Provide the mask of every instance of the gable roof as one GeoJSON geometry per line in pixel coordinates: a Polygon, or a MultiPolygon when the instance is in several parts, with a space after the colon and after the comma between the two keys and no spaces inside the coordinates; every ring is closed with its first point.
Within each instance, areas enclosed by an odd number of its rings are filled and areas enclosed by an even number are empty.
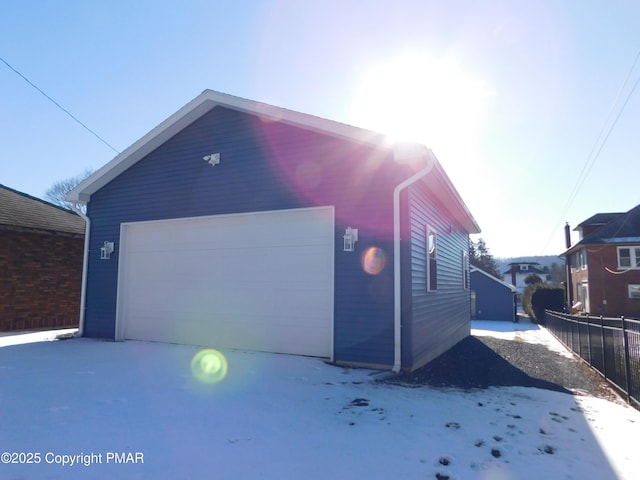
{"type": "Polygon", "coordinates": [[[259,116],[272,121],[278,121],[336,137],[354,140],[375,145],[383,144],[387,138],[382,134],[341,123],[302,113],[210,90],[206,90],[165,120],[82,182],[68,194],[67,201],[74,203],[87,203],[91,195],[179,132],[217,106],[225,107],[230,109],[259,116]]]}
{"type": "MultiPolygon", "coordinates": [[[[585,236],[578,242],[561,255],[565,256],[574,252],[585,245],[611,244],[634,243],[640,243],[640,204],[625,213],[621,214],[602,214],[609,216],[609,221],[600,228],[585,236]]],[[[585,220],[581,225],[585,224],[585,220]]],[[[597,215],[591,218],[597,217],[597,215]]]]}
{"type": "Polygon", "coordinates": [[[0,185],[0,228],[43,230],[53,232],[62,232],[80,234],[85,234],[85,222],[80,216],[73,212],[37,198],[2,185],[0,185]]]}
{"type": "Polygon", "coordinates": [[[516,293],[517,291],[516,287],[497,278],[497,277],[493,276],[486,272],[481,269],[471,265],[470,269],[470,273],[478,273],[483,275],[487,277],[497,283],[509,289],[511,292],[516,293]]]}
{"type": "Polygon", "coordinates": [[[446,199],[445,203],[469,233],[480,233],[480,228],[442,167],[431,151],[424,146],[416,143],[394,144],[383,134],[314,116],[210,90],[206,90],[165,120],[78,185],[67,196],[67,202],[85,204],[89,202],[93,194],[175,135],[213,109],[218,106],[258,116],[267,120],[280,122],[326,135],[370,145],[390,149],[399,163],[422,159],[425,163],[433,161],[433,170],[441,181],[438,191],[446,199]]]}

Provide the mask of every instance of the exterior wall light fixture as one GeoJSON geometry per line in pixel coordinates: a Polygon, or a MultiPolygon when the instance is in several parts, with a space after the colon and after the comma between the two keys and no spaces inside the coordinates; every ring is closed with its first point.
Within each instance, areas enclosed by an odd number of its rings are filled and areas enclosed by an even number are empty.
{"type": "Polygon", "coordinates": [[[344,243],[344,251],[354,251],[355,244],[358,240],[358,229],[353,228],[348,226],[343,237],[344,243]]]}
{"type": "Polygon", "coordinates": [[[103,245],[100,249],[101,253],[101,257],[99,257],[103,260],[107,260],[111,258],[111,253],[113,253],[114,249],[114,242],[104,241],[103,245]]]}
{"type": "Polygon", "coordinates": [[[213,154],[207,155],[203,157],[203,160],[207,162],[212,167],[219,164],[220,162],[220,153],[215,153],[213,154]]]}

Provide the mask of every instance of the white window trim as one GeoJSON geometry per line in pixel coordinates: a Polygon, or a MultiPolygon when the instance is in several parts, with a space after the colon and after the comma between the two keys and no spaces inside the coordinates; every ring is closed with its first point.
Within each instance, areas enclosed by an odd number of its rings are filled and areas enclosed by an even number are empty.
{"type": "Polygon", "coordinates": [[[587,268],[587,253],[586,248],[580,250],[576,253],[577,267],[578,270],[586,270],[587,268]],[[582,258],[583,261],[581,261],[581,256],[582,258]]]}
{"type": "Polygon", "coordinates": [[[425,227],[425,243],[426,265],[426,287],[427,292],[437,292],[437,262],[438,242],[438,238],[437,231],[428,224],[425,227]],[[429,237],[430,233],[433,233],[434,237],[435,258],[436,262],[436,285],[434,289],[431,283],[431,259],[429,245],[429,237]]]}
{"type": "Polygon", "coordinates": [[[640,263],[640,258],[637,254],[637,250],[640,250],[640,246],[634,245],[630,246],[617,246],[617,261],[619,270],[640,270],[639,261],[640,263]],[[630,266],[622,266],[621,263],[620,249],[628,249],[630,253],[630,266]]]}
{"type": "Polygon", "coordinates": [[[640,285],[638,284],[628,284],[628,298],[633,299],[640,299],[640,296],[638,296],[638,292],[640,292],[640,285]]]}
{"type": "Polygon", "coordinates": [[[469,279],[470,274],[469,259],[468,252],[462,250],[462,280],[463,290],[467,291],[470,290],[470,277],[469,279]]]}

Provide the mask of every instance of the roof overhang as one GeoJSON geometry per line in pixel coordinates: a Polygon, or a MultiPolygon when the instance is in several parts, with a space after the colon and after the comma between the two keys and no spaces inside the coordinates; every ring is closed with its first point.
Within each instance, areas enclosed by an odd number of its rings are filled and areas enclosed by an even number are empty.
{"type": "Polygon", "coordinates": [[[219,106],[256,115],[269,121],[278,121],[332,136],[374,145],[391,145],[386,136],[379,133],[310,115],[210,90],[205,91],[169,117],[74,188],[67,196],[67,202],[86,204],[93,194],[186,127],[216,107],[219,106]]]}
{"type": "Polygon", "coordinates": [[[433,187],[438,198],[442,199],[445,207],[452,215],[455,220],[470,234],[476,234],[481,233],[481,229],[455,187],[446,173],[440,162],[433,155],[435,161],[434,170],[440,181],[436,183],[433,187]]]}
{"type": "Polygon", "coordinates": [[[178,133],[210,111],[219,106],[254,115],[269,121],[277,121],[323,134],[376,147],[386,148],[393,152],[395,160],[399,163],[415,163],[412,168],[423,168],[422,163],[433,162],[431,174],[437,176],[437,182],[429,182],[436,190],[435,194],[443,199],[443,203],[458,223],[470,233],[479,233],[480,229],[478,225],[442,167],[430,150],[424,146],[416,143],[394,143],[383,134],[314,116],[210,90],[206,90],[165,120],[70,191],[66,198],[71,203],[85,204],[89,202],[92,195],[178,133]]]}

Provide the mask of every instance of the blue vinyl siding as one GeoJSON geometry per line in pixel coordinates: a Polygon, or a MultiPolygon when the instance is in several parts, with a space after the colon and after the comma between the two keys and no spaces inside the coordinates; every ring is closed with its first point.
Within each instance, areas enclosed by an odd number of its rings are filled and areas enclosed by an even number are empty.
{"type": "Polygon", "coordinates": [[[471,287],[476,293],[476,318],[482,320],[490,320],[511,321],[515,321],[515,292],[512,292],[508,287],[477,271],[471,272],[471,287]]]}
{"type": "Polygon", "coordinates": [[[120,226],[124,222],[334,205],[335,209],[335,268],[334,357],[336,361],[389,365],[393,363],[393,293],[392,194],[394,186],[408,175],[393,164],[389,149],[376,149],[277,122],[265,122],[254,116],[220,107],[216,107],[142,159],[93,195],[88,206],[91,228],[85,335],[93,337],[114,338],[120,226]],[[362,270],[361,254],[370,246],[381,248],[386,254],[386,266],[381,273],[372,276],[362,270]],[[348,225],[360,230],[355,252],[342,252],[342,236],[348,225]],[[110,261],[100,261],[99,248],[105,240],[116,242],[115,251],[110,261]],[[212,168],[202,157],[214,153],[221,153],[220,164],[212,168]]]}
{"type": "Polygon", "coordinates": [[[462,256],[464,252],[468,252],[469,240],[468,234],[461,226],[457,224],[440,200],[430,191],[429,184],[430,179],[428,176],[426,181],[417,183],[409,187],[406,199],[408,208],[406,229],[410,239],[410,244],[405,246],[405,262],[409,268],[405,268],[403,275],[403,298],[410,300],[403,308],[403,368],[415,369],[443,353],[470,333],[470,291],[464,289],[463,278],[464,273],[462,256]],[[437,290],[427,291],[427,274],[426,229],[427,225],[437,233],[437,290]]]}

